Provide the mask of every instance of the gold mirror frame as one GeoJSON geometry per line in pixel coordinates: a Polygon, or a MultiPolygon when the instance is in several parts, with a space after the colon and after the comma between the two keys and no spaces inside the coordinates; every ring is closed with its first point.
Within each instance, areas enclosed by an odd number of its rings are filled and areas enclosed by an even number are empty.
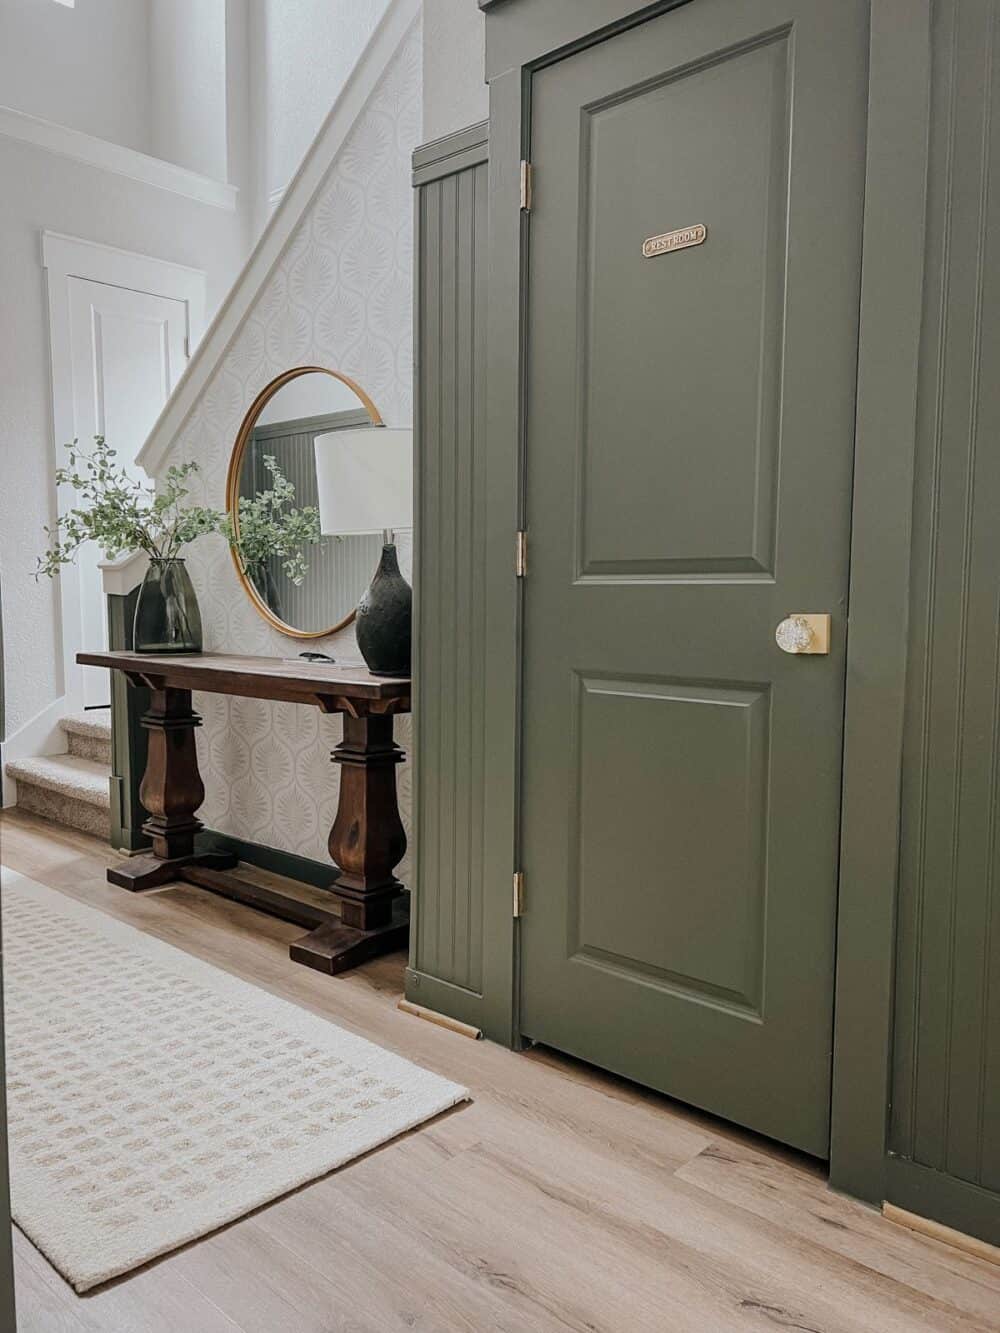
{"type": "MultiPolygon", "coordinates": [[[[349,377],[339,372],[320,366],[300,366],[284,372],[266,385],[256,397],[244,417],[232,449],[226,484],[226,508],[231,517],[235,533],[239,535],[239,487],[244,455],[258,418],[268,402],[284,385],[305,374],[320,373],[328,375],[342,383],[354,393],[368,414],[373,425],[380,426],[384,424],[378,410],[363,389],[349,377]]],[[[260,595],[242,567],[236,550],[232,547],[230,552],[238,578],[256,611],[274,628],[288,637],[305,640],[323,638],[344,628],[355,620],[356,610],[352,610],[344,619],[328,628],[318,631],[301,630],[289,625],[276,616],[260,595]]]]}

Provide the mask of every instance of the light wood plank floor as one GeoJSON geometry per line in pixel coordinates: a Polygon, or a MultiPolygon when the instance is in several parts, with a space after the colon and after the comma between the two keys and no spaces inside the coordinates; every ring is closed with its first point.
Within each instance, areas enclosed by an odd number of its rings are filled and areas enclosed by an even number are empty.
{"type": "Polygon", "coordinates": [[[289,962],[285,944],[301,931],[186,885],[136,897],[106,884],[107,847],[15,812],[0,819],[2,862],[470,1086],[476,1101],[223,1230],[95,1293],[79,1298],[33,1247],[14,1230],[20,1333],[390,1333],[394,1330],[631,1333],[720,1333],[730,1330],[902,1333],[1000,1329],[1000,1268],[898,1228],[874,1211],[830,1191],[816,1163],[549,1051],[518,1054],[439,1029],[396,1010],[404,960],[400,954],[331,980],[289,962]]]}

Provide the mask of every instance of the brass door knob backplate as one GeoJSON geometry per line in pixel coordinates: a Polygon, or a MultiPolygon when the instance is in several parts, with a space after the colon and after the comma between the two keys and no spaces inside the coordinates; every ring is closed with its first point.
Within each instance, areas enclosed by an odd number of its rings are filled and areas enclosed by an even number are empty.
{"type": "Polygon", "coordinates": [[[829,653],[831,616],[825,613],[792,613],[779,623],[775,632],[776,644],[786,653],[812,655],[829,653]]]}

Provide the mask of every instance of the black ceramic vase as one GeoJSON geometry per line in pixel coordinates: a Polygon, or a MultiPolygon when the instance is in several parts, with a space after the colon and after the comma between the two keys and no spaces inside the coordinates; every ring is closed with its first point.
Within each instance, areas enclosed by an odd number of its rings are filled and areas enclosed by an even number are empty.
{"type": "Polygon", "coordinates": [[[370,671],[375,675],[406,676],[410,674],[411,656],[412,591],[399,569],[395,544],[385,544],[378,568],[369,587],[363,595],[357,607],[356,635],[359,648],[370,671]]]}

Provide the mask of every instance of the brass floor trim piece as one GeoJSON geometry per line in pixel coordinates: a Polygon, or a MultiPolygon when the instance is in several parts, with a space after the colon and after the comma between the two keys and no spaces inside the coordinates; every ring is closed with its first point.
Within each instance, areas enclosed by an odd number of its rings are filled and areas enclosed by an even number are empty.
{"type": "Polygon", "coordinates": [[[934,1220],[915,1214],[886,1201],[882,1207],[883,1216],[888,1220],[929,1238],[934,1239],[1000,1267],[1000,1248],[978,1238],[956,1230],[934,1220]]]}
{"type": "Polygon", "coordinates": [[[404,998],[398,1001],[397,1007],[400,1011],[425,1020],[446,1029],[475,1040],[482,1040],[483,1034],[481,1030],[473,1026],[409,1001],[404,998]]]}

